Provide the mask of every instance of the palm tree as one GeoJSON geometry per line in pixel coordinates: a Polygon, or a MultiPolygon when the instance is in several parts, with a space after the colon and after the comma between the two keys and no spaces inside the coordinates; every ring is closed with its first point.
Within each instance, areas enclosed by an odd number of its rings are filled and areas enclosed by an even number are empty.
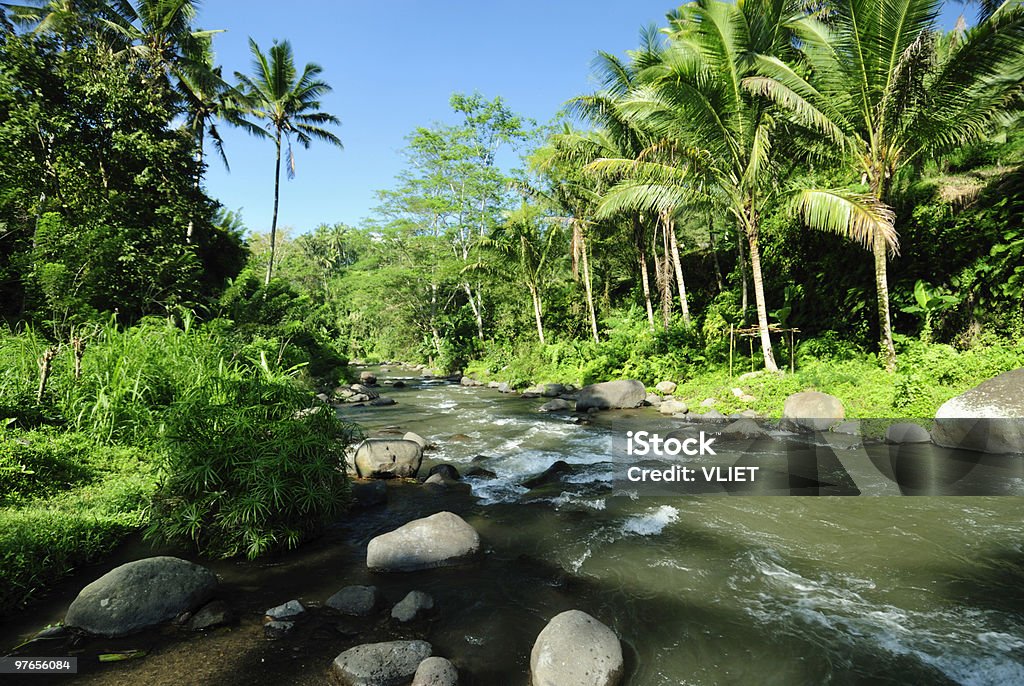
{"type": "Polygon", "coordinates": [[[270,236],[270,252],[265,282],[269,284],[273,272],[279,201],[282,142],[287,145],[286,150],[289,178],[294,178],[295,162],[291,145],[292,136],[307,149],[314,138],[342,148],[341,140],[324,126],[340,124],[340,119],[321,110],[320,98],[331,91],[331,86],[318,78],[323,69],[315,63],[307,63],[300,75],[297,70],[291,45],[288,41],[275,42],[266,55],[262,52],[255,40],[250,38],[249,43],[253,59],[253,72],[251,76],[235,72],[244,92],[244,102],[247,112],[263,122],[263,128],[253,127],[249,131],[274,141],[276,150],[274,204],[270,236]]]}
{"type": "Polygon", "coordinates": [[[887,279],[887,251],[895,251],[896,241],[890,197],[894,176],[923,159],[980,138],[998,116],[1005,113],[1019,95],[1024,64],[1024,10],[1019,3],[1007,3],[982,24],[967,32],[950,51],[935,51],[936,23],[942,0],[842,0],[825,22],[809,15],[794,23],[810,76],[806,78],[791,65],[767,55],[757,56],[758,75],[747,80],[744,87],[768,97],[827,142],[840,163],[866,183],[871,193],[859,196],[829,189],[801,188],[795,202],[808,225],[859,237],[874,256],[881,354],[889,371],[895,369],[887,279]]]}

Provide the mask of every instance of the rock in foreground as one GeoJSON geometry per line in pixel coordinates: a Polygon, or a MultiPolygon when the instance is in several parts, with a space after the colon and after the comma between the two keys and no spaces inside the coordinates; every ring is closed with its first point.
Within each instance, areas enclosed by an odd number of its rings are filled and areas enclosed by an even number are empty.
{"type": "Polygon", "coordinates": [[[367,547],[367,566],[371,569],[386,571],[408,571],[453,565],[476,553],[480,547],[480,539],[475,529],[460,517],[450,512],[442,512],[411,522],[393,531],[373,538],[367,547]]]}
{"type": "Polygon", "coordinates": [[[618,380],[589,385],[580,390],[576,402],[576,411],[581,412],[591,409],[605,410],[614,409],[627,409],[639,407],[643,404],[647,394],[645,387],[641,382],[634,380],[618,380]]]}
{"type": "Polygon", "coordinates": [[[412,686],[457,686],[458,680],[458,674],[456,669],[450,661],[441,657],[429,657],[420,664],[413,679],[412,686]]]}
{"type": "Polygon", "coordinates": [[[947,401],[937,411],[931,437],[934,443],[942,446],[997,454],[1024,453],[1024,368],[1004,372],[947,401]]]}
{"type": "Polygon", "coordinates": [[[423,449],[415,441],[400,439],[366,439],[355,448],[354,463],[356,475],[362,478],[382,478],[415,477],[421,465],[423,449]]]}
{"type": "Polygon", "coordinates": [[[615,686],[621,682],[624,672],[623,655],[618,637],[605,625],[582,611],[571,610],[555,616],[539,634],[531,652],[530,667],[532,686],[615,686]]]}
{"type": "Polygon", "coordinates": [[[211,599],[218,586],[216,575],[206,568],[175,557],[159,556],[136,561],[119,566],[83,588],[69,608],[65,620],[66,625],[92,634],[111,637],[127,635],[174,618],[184,612],[194,611],[211,599]]]}
{"type": "Polygon", "coordinates": [[[781,425],[782,429],[795,432],[804,432],[827,431],[833,426],[841,422],[845,417],[845,410],[841,401],[834,396],[816,391],[807,391],[792,394],[785,400],[781,425]]]}
{"type": "Polygon", "coordinates": [[[404,686],[412,680],[421,662],[430,657],[432,653],[432,646],[425,641],[413,640],[411,641],[394,641],[356,646],[340,654],[335,658],[332,668],[335,675],[343,686],[404,686]]]}

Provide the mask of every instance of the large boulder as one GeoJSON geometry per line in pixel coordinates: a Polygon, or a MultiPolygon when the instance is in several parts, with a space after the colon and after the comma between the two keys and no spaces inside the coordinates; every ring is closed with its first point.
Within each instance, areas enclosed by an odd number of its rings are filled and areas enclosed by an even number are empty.
{"type": "Polygon", "coordinates": [[[604,410],[613,409],[624,409],[640,407],[644,403],[647,393],[643,384],[635,380],[619,380],[588,385],[579,391],[576,402],[576,410],[580,412],[592,409],[604,410]]]}
{"type": "Polygon", "coordinates": [[[480,539],[475,529],[460,517],[450,512],[441,512],[434,515],[413,521],[391,532],[375,537],[369,542],[367,552],[367,566],[372,569],[384,571],[408,571],[454,565],[475,554],[480,549],[480,539]]]}
{"type": "Polygon", "coordinates": [[[391,439],[373,438],[362,441],[354,450],[354,464],[356,475],[362,478],[416,477],[422,462],[423,449],[417,442],[403,439],[391,439]]]}
{"type": "Polygon", "coordinates": [[[621,682],[624,672],[624,662],[619,639],[608,627],[582,611],[571,610],[562,613],[553,618],[538,636],[531,652],[530,667],[532,686],[615,686],[621,682]]]}
{"type": "Polygon", "coordinates": [[[429,643],[419,640],[404,640],[380,643],[359,645],[339,654],[335,659],[332,666],[334,674],[342,686],[404,686],[412,680],[420,664],[432,655],[432,647],[429,643]]]}
{"type": "Polygon", "coordinates": [[[1024,453],[1024,367],[1003,373],[949,400],[938,409],[931,435],[933,442],[942,446],[997,454],[1024,453]]]}
{"type": "Polygon", "coordinates": [[[412,686],[457,686],[458,680],[458,672],[452,663],[447,659],[434,656],[421,662],[415,673],[412,686]]]}
{"type": "Polygon", "coordinates": [[[209,569],[175,557],[159,556],[127,563],[116,568],[84,587],[69,607],[65,620],[65,625],[96,635],[111,637],[127,635],[174,618],[184,612],[192,612],[211,599],[218,587],[217,577],[209,569]]]}
{"type": "Polygon", "coordinates": [[[845,410],[841,401],[834,396],[816,391],[805,391],[790,395],[784,402],[782,421],[780,425],[782,429],[795,432],[804,432],[827,431],[833,426],[841,422],[845,417],[845,410]]]}

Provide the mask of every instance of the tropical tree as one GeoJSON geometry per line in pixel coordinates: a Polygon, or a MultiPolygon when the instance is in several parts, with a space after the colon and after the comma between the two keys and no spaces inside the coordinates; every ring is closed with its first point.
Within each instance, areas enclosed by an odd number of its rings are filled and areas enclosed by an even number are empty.
{"type": "Polygon", "coordinates": [[[895,351],[892,338],[886,256],[897,248],[891,197],[894,177],[932,155],[954,149],[983,136],[994,120],[1019,104],[1024,66],[1024,10],[1019,2],[1007,2],[978,26],[964,33],[949,50],[936,51],[941,0],[842,0],[825,20],[809,15],[793,23],[808,70],[801,70],[767,53],[756,56],[758,74],[745,80],[745,89],[768,97],[829,143],[836,159],[869,187],[869,193],[858,195],[835,190],[805,187],[796,195],[796,205],[807,224],[857,237],[873,252],[881,352],[888,370],[895,369],[895,351]]]}
{"type": "Polygon", "coordinates": [[[279,205],[282,144],[286,146],[288,178],[294,178],[295,162],[292,150],[292,138],[308,149],[314,138],[341,148],[341,140],[325,126],[340,124],[340,120],[334,115],[321,111],[321,97],[333,89],[319,77],[323,69],[315,63],[307,63],[300,74],[297,70],[291,45],[288,41],[275,42],[265,55],[254,40],[250,38],[249,43],[253,61],[251,76],[235,72],[243,91],[243,105],[248,113],[262,122],[262,128],[255,126],[248,127],[251,133],[273,140],[276,149],[274,203],[270,237],[270,250],[265,282],[269,284],[273,271],[279,205]]]}

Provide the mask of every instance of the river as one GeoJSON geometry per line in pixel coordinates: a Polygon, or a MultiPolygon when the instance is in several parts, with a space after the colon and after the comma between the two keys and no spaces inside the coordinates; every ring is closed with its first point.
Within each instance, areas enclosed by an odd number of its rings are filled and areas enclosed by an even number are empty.
{"type": "MultiPolygon", "coordinates": [[[[611,441],[624,424],[668,422],[651,409],[603,413],[589,425],[574,425],[571,416],[538,414],[541,402],[392,372],[380,376],[407,380],[406,388],[385,390],[399,404],[380,408],[346,408],[342,413],[371,432],[412,430],[437,443],[426,463],[449,462],[463,469],[473,462],[498,474],[496,479],[468,479],[473,493],[389,483],[389,505],[355,514],[298,551],[262,561],[203,561],[222,577],[224,596],[240,615],[238,626],[195,635],[168,627],[141,636],[32,649],[34,655],[78,654],[81,674],[72,681],[84,684],[322,684],[334,656],[355,644],[398,637],[424,638],[459,667],[462,684],[525,686],[532,643],[549,618],[567,608],[583,609],[611,627],[623,641],[629,686],[819,685],[909,684],[987,686],[1024,683],[1024,510],[1018,497],[791,497],[710,495],[653,497],[614,495],[611,481],[621,466],[609,461],[611,441]],[[370,574],[364,565],[368,539],[410,520],[444,509],[459,513],[480,532],[485,550],[479,561],[464,567],[396,575],[370,574]],[[433,594],[440,611],[430,624],[404,629],[383,620],[342,624],[317,607],[343,585],[375,583],[392,605],[414,588],[433,594]],[[261,611],[295,597],[315,610],[286,638],[271,642],[261,637],[261,611]],[[517,484],[561,458],[574,466],[563,483],[530,491],[517,484]],[[98,665],[96,653],[141,648],[148,656],[117,664],[98,665]]],[[[133,540],[102,563],[80,571],[0,631],[0,647],[10,648],[47,623],[58,621],[80,587],[123,561],[165,552],[133,540]]],[[[47,683],[42,676],[25,683],[47,683]]]]}

